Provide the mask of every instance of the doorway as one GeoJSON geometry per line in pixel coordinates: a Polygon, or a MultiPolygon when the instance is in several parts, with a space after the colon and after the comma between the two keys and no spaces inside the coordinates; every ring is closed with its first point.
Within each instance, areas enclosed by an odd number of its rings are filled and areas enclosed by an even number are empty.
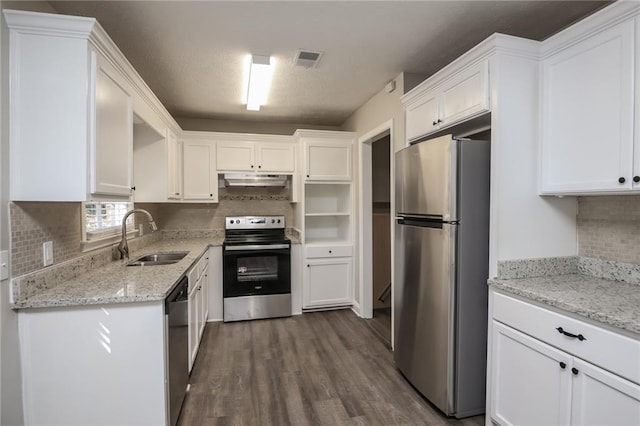
{"type": "Polygon", "coordinates": [[[392,282],[393,272],[393,229],[392,225],[393,197],[391,186],[393,173],[392,152],[394,146],[393,127],[393,120],[389,120],[366,134],[359,139],[360,162],[359,162],[361,189],[359,196],[360,215],[359,240],[360,260],[359,264],[358,307],[360,317],[368,319],[368,323],[375,333],[388,347],[392,348],[393,336],[392,312],[393,300],[392,282]]]}
{"type": "Polygon", "coordinates": [[[372,154],[371,158],[372,182],[371,222],[372,228],[372,275],[373,297],[373,325],[375,330],[390,346],[391,338],[391,213],[390,149],[390,135],[386,135],[372,142],[372,154]]]}

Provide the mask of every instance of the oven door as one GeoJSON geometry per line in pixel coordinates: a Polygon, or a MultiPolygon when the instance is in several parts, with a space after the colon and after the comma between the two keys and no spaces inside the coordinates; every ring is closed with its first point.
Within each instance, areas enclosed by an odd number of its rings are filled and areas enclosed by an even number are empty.
{"type": "Polygon", "coordinates": [[[225,246],[224,250],[223,277],[223,297],[231,297],[291,293],[290,270],[290,246],[286,244],[273,244],[271,245],[245,245],[225,246]]]}

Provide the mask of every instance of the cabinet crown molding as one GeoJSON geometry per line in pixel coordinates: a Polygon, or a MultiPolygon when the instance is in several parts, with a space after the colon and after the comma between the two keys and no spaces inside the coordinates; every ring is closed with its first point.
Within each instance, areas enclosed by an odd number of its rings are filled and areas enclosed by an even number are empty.
{"type": "Polygon", "coordinates": [[[440,85],[445,81],[454,77],[475,64],[488,58],[492,55],[498,53],[530,59],[536,61],[540,59],[540,42],[513,36],[497,33],[495,33],[431,76],[401,97],[401,101],[405,106],[419,100],[424,94],[440,85]]]}
{"type": "Polygon", "coordinates": [[[99,25],[95,18],[80,17],[18,10],[6,9],[3,11],[8,27],[21,33],[63,36],[73,38],[87,39],[94,28],[99,25]]]}

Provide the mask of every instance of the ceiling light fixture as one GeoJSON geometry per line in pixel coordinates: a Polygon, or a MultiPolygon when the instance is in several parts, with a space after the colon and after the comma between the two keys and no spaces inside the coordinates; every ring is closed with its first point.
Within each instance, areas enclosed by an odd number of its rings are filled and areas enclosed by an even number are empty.
{"type": "Polygon", "coordinates": [[[250,64],[249,79],[247,94],[247,110],[258,111],[260,110],[260,106],[266,103],[267,96],[271,82],[273,71],[271,64],[271,60],[270,56],[252,55],[250,64]]]}

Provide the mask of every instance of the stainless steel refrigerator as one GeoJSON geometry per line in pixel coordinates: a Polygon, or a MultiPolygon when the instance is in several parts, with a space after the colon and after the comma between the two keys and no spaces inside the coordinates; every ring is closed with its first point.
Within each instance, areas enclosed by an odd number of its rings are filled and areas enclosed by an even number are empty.
{"type": "Polygon", "coordinates": [[[458,140],[449,135],[415,144],[396,153],[395,163],[396,177],[395,273],[394,292],[394,357],[396,366],[421,394],[449,416],[465,417],[485,412],[485,397],[489,229],[489,189],[490,145],[488,141],[458,140]]]}

